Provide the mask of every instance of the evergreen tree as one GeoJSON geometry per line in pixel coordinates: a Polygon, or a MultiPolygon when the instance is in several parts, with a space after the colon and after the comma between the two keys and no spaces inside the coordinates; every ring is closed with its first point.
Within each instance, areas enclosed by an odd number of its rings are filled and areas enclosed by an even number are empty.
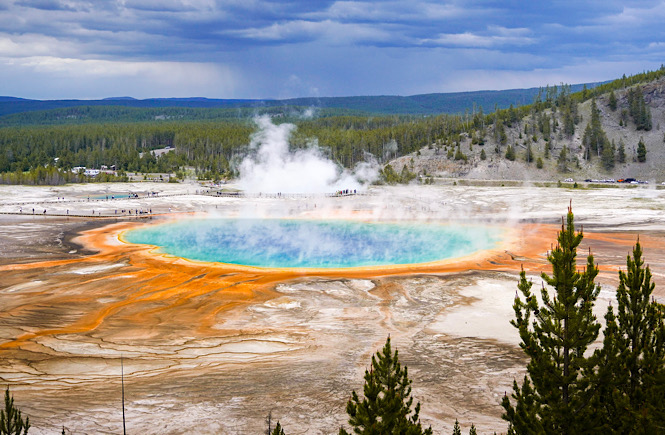
{"type": "Polygon", "coordinates": [[[461,435],[461,429],[459,423],[460,422],[456,419],[454,424],[453,431],[453,435],[461,435]]]}
{"type": "Polygon", "coordinates": [[[568,137],[572,137],[575,132],[575,117],[572,110],[567,106],[563,113],[563,131],[568,137]]]}
{"type": "Polygon", "coordinates": [[[651,300],[655,284],[651,282],[650,267],[644,267],[641,246],[638,239],[631,256],[627,256],[627,270],[619,272],[619,286],[617,290],[617,312],[616,317],[611,306],[607,310],[603,347],[595,353],[599,359],[599,394],[597,406],[603,416],[606,425],[622,433],[662,433],[665,429],[665,415],[661,409],[665,399],[665,317],[662,305],[651,300]]]}
{"type": "Polygon", "coordinates": [[[507,141],[507,137],[503,121],[499,120],[498,120],[495,125],[495,141],[501,144],[505,144],[507,141]]]}
{"type": "Polygon", "coordinates": [[[618,329],[614,312],[611,303],[605,316],[606,326],[604,332],[603,346],[595,352],[598,369],[595,381],[597,391],[592,405],[596,411],[594,415],[594,425],[605,431],[612,433],[630,433],[630,428],[624,426],[625,419],[616,418],[629,408],[628,400],[617,387],[624,382],[627,377],[625,367],[621,368],[618,356],[620,352],[619,345],[617,341],[618,329]]]}
{"type": "Polygon", "coordinates": [[[580,272],[576,264],[577,249],[583,237],[582,232],[575,232],[572,209],[569,209],[566,221],[558,235],[556,247],[547,255],[552,267],[552,276],[542,273],[541,278],[553,289],[553,297],[545,286],[541,291],[541,304],[531,290],[533,282],[527,281],[525,271],[521,272],[518,288],[525,299],[517,296],[514,303],[515,319],[511,322],[519,331],[521,341],[520,346],[530,359],[521,388],[514,380],[512,398],[505,396],[502,402],[505,412],[502,417],[509,422],[509,433],[546,433],[575,434],[588,432],[593,410],[588,404],[593,396],[592,374],[595,358],[584,354],[598,336],[600,325],[591,310],[601,288],[593,283],[599,269],[594,265],[592,254],[587,257],[586,268],[580,272]]]}
{"type": "Polygon", "coordinates": [[[563,130],[567,137],[572,137],[575,131],[575,126],[574,117],[572,111],[568,108],[566,108],[563,114],[564,119],[563,120],[564,126],[563,130]]]}
{"type": "Polygon", "coordinates": [[[515,154],[514,147],[510,145],[508,145],[505,155],[506,159],[513,161],[515,160],[515,154]]]}
{"type": "Polygon", "coordinates": [[[560,153],[557,161],[558,169],[561,172],[567,172],[568,170],[567,161],[568,163],[568,151],[566,146],[564,145],[560,153]]]}
{"type": "Polygon", "coordinates": [[[582,141],[585,147],[585,154],[584,156],[586,160],[591,160],[592,154],[600,155],[605,147],[609,145],[609,142],[601,124],[600,117],[600,112],[597,106],[595,99],[592,99],[591,106],[591,119],[585,130],[582,141]]]}
{"type": "Polygon", "coordinates": [[[536,166],[538,169],[542,169],[544,165],[543,161],[541,157],[538,157],[536,161],[536,166]]]}
{"type": "Polygon", "coordinates": [[[467,157],[466,155],[462,153],[460,145],[458,145],[454,157],[455,160],[464,160],[465,162],[467,161],[467,157]]]}
{"type": "MultiPolygon", "coordinates": [[[[388,434],[419,435],[432,435],[431,428],[423,429],[419,420],[420,402],[412,410],[413,400],[411,393],[411,381],[408,377],[407,367],[402,368],[398,358],[398,351],[392,352],[389,336],[382,350],[372,356],[371,369],[365,371],[365,383],[363,389],[364,397],[362,401],[354,390],[347,404],[347,412],[349,416],[349,423],[353,428],[355,434],[375,435],[388,434]]],[[[344,428],[340,428],[339,435],[348,435],[344,428]]]]}
{"type": "Polygon", "coordinates": [[[474,425],[472,423],[469,433],[469,435],[477,435],[477,431],[474,425]]]}
{"type": "Polygon", "coordinates": [[[650,109],[646,104],[642,98],[642,102],[640,110],[640,124],[643,130],[648,131],[652,130],[652,117],[650,109]]]}
{"type": "Polygon", "coordinates": [[[487,157],[484,149],[482,149],[480,155],[480,159],[482,160],[486,160],[487,157]]]}
{"type": "Polygon", "coordinates": [[[601,161],[603,166],[606,170],[610,170],[614,168],[615,164],[615,147],[613,143],[612,144],[605,146],[602,152],[601,157],[601,161]]]}
{"type": "Polygon", "coordinates": [[[541,114],[538,119],[538,127],[540,132],[542,133],[543,137],[546,141],[549,140],[551,133],[550,119],[549,118],[546,114],[541,114]]]}
{"type": "Polygon", "coordinates": [[[652,129],[652,121],[650,109],[646,104],[641,87],[638,86],[628,91],[629,112],[636,126],[636,130],[643,130],[648,131],[652,129]]]}
{"type": "Polygon", "coordinates": [[[617,153],[617,159],[616,157],[617,162],[624,164],[626,160],[625,147],[623,140],[620,140],[620,141],[617,153]]]}
{"type": "Polygon", "coordinates": [[[638,144],[637,151],[637,161],[640,162],[645,162],[646,158],[647,150],[642,138],[641,138],[638,144]]]}
{"type": "Polygon", "coordinates": [[[380,171],[380,176],[383,181],[388,184],[395,184],[400,181],[400,176],[396,173],[392,165],[388,164],[380,171]]]}
{"type": "Polygon", "coordinates": [[[511,103],[508,110],[508,125],[511,126],[518,121],[518,115],[516,110],[515,109],[513,104],[511,103]]]}
{"type": "Polygon", "coordinates": [[[285,435],[285,433],[279,421],[278,421],[271,435],[285,435]]]}
{"type": "Polygon", "coordinates": [[[531,163],[534,159],[531,145],[529,142],[527,145],[525,160],[527,163],[531,163]]]}
{"type": "Polygon", "coordinates": [[[609,107],[612,111],[616,111],[617,107],[617,99],[613,89],[612,90],[609,97],[609,104],[608,102],[609,107]]]}
{"type": "Polygon", "coordinates": [[[400,182],[403,183],[408,183],[414,179],[416,178],[417,174],[416,174],[412,172],[408,169],[407,165],[404,165],[400,173],[400,182]]]}
{"type": "Polygon", "coordinates": [[[478,132],[477,139],[477,144],[482,145],[486,144],[485,143],[485,136],[486,132],[484,128],[483,128],[478,132]]]}
{"type": "Polygon", "coordinates": [[[591,145],[592,141],[592,129],[591,124],[587,124],[582,140],[582,143],[584,147],[584,156],[583,154],[584,159],[590,161],[592,156],[592,149],[591,145]]]}
{"type": "Polygon", "coordinates": [[[22,418],[20,410],[14,406],[14,400],[9,391],[8,386],[5,393],[5,409],[0,411],[0,435],[26,435],[30,427],[29,417],[26,417],[25,422],[22,418]]]}

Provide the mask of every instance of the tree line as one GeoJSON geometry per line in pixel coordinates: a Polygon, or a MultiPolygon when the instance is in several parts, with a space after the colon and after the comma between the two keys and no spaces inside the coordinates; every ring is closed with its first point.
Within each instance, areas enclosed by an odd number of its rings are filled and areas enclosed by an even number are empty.
{"type": "MultiPolygon", "coordinates": [[[[164,122],[13,127],[0,128],[0,173],[17,173],[52,167],[65,172],[76,166],[99,168],[103,165],[113,166],[120,172],[175,172],[185,167],[192,167],[208,178],[233,177],[235,164],[248,153],[248,145],[256,128],[250,119],[214,122],[164,122]],[[150,151],[170,146],[174,150],[157,157],[150,151]]],[[[312,138],[317,138],[318,144],[335,161],[343,167],[352,167],[359,162],[373,159],[380,162],[415,151],[442,136],[462,130],[461,117],[443,115],[439,117],[421,118],[406,116],[368,117],[346,116],[295,121],[298,129],[291,139],[291,147],[298,148],[312,146],[312,138]]],[[[19,180],[18,175],[9,180],[19,180]]]]}

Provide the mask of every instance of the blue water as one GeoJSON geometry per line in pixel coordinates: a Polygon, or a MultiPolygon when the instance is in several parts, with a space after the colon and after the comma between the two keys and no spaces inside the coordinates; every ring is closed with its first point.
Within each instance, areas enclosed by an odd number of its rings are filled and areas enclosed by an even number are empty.
{"type": "Polygon", "coordinates": [[[89,198],[99,200],[104,199],[102,200],[109,199],[120,199],[130,198],[130,194],[111,194],[105,195],[107,194],[101,194],[103,195],[98,195],[92,196],[89,198]]]}
{"type": "Polygon", "coordinates": [[[160,246],[160,252],[195,260],[264,267],[295,268],[345,268],[350,267],[422,263],[463,256],[479,250],[493,248],[500,239],[501,231],[496,227],[418,223],[369,223],[335,220],[235,219],[195,219],[145,227],[127,232],[124,237],[127,242],[160,246]]]}

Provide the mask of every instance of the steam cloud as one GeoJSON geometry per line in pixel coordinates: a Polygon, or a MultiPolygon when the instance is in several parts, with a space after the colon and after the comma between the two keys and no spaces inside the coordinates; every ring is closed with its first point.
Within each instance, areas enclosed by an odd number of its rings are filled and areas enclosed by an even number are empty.
{"type": "Polygon", "coordinates": [[[269,116],[262,116],[255,119],[259,130],[252,135],[250,146],[251,152],[239,165],[239,187],[248,193],[331,193],[344,189],[363,190],[366,185],[378,178],[378,165],[374,162],[361,162],[351,171],[342,168],[326,157],[314,142],[309,148],[293,151],[289,151],[289,139],[296,126],[288,123],[275,125],[269,116]]]}

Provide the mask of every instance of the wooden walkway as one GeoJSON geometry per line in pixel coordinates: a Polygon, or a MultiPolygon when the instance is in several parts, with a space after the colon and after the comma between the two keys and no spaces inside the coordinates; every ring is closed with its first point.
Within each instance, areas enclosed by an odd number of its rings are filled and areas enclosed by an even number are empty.
{"type": "Polygon", "coordinates": [[[111,218],[122,219],[151,219],[159,214],[155,213],[151,214],[150,213],[138,214],[97,214],[79,214],[43,213],[34,213],[6,212],[0,212],[0,215],[10,215],[26,217],[40,217],[44,218],[49,217],[53,217],[97,219],[107,219],[111,218]]]}

